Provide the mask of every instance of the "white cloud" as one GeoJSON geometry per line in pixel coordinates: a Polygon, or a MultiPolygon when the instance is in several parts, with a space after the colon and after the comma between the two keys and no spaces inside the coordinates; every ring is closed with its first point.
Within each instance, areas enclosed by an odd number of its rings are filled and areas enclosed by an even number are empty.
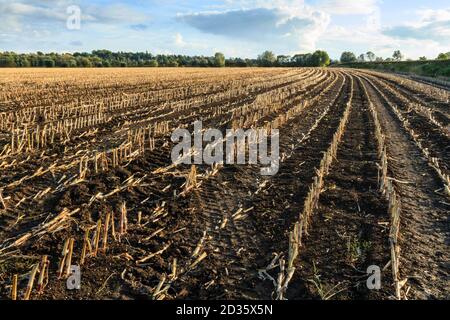
{"type": "Polygon", "coordinates": [[[326,34],[321,38],[321,42],[328,48],[332,48],[335,50],[334,54],[337,58],[342,51],[353,50],[357,54],[372,51],[378,56],[391,57],[394,50],[401,50],[407,58],[417,58],[421,56],[426,56],[430,58],[435,58],[439,52],[446,52],[450,51],[450,44],[448,40],[450,37],[450,25],[444,12],[437,13],[430,10],[421,12],[420,18],[415,21],[382,29],[372,29],[367,26],[362,26],[359,28],[352,28],[335,25],[330,26],[327,30],[326,34]],[[337,52],[338,48],[341,52],[337,52]]]}
{"type": "Polygon", "coordinates": [[[22,32],[22,25],[19,19],[15,16],[9,15],[4,17],[0,15],[1,20],[0,27],[0,31],[11,34],[13,33],[16,34],[22,32]]]}
{"type": "MultiPolygon", "coordinates": [[[[295,6],[289,7],[286,5],[288,1],[239,1],[239,5],[243,6],[243,9],[233,9],[222,11],[215,11],[201,12],[190,14],[178,15],[178,20],[202,32],[225,37],[232,39],[243,40],[255,43],[265,44],[268,49],[276,50],[277,49],[295,51],[293,50],[311,51],[316,49],[316,43],[318,39],[325,31],[330,21],[329,15],[321,11],[315,10],[311,7],[297,1],[295,6]],[[250,4],[259,6],[251,9],[244,8],[250,4]]],[[[231,5],[237,1],[229,1],[231,5]]]]}
{"type": "Polygon", "coordinates": [[[63,20],[66,18],[65,13],[50,9],[52,8],[39,7],[28,4],[20,3],[7,3],[0,5],[0,10],[6,14],[28,17],[34,17],[42,19],[50,19],[63,20]]]}
{"type": "Polygon", "coordinates": [[[386,28],[382,33],[393,38],[400,39],[432,40],[438,43],[444,43],[449,44],[450,34],[450,9],[445,10],[426,10],[417,13],[420,18],[416,21],[407,23],[386,28]]]}
{"type": "MultiPolygon", "coordinates": [[[[36,29],[46,27],[48,28],[50,24],[53,24],[52,30],[55,31],[55,26],[64,27],[68,16],[67,9],[69,5],[77,1],[61,0],[51,0],[45,1],[23,0],[20,2],[9,2],[0,0],[0,20],[8,25],[4,29],[11,27],[16,30],[17,28],[25,26],[30,29],[36,29]]],[[[148,16],[124,4],[112,4],[110,5],[80,5],[82,15],[81,18],[82,24],[96,23],[97,24],[105,24],[143,26],[142,22],[150,20],[148,16]]]]}
{"type": "Polygon", "coordinates": [[[123,24],[136,24],[141,23],[150,19],[147,15],[132,8],[126,5],[122,4],[113,4],[109,5],[103,6],[94,5],[83,7],[82,8],[83,13],[88,16],[91,17],[94,22],[100,23],[123,24]]]}
{"type": "Polygon", "coordinates": [[[378,10],[378,6],[379,0],[323,0],[318,3],[317,7],[326,12],[330,14],[337,15],[369,15],[373,13],[378,10]]]}
{"type": "Polygon", "coordinates": [[[416,12],[419,17],[420,17],[420,21],[423,23],[441,21],[449,21],[450,19],[450,9],[441,9],[435,10],[431,9],[427,9],[425,10],[421,10],[416,12]]]}

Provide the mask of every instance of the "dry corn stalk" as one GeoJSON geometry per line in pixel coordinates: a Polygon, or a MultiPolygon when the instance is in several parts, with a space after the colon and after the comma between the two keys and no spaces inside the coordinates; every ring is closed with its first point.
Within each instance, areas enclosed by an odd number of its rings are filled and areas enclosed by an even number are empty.
{"type": "Polygon", "coordinates": [[[70,240],[70,238],[67,238],[64,243],[61,255],[61,259],[59,264],[58,273],[58,278],[61,278],[63,275],[65,263],[68,251],[70,240]]]}
{"type": "Polygon", "coordinates": [[[294,267],[294,262],[298,255],[299,243],[299,233],[300,227],[299,229],[300,223],[296,222],[293,231],[290,232],[289,241],[289,243],[288,270],[294,267]]]}
{"type": "Polygon", "coordinates": [[[36,275],[37,272],[39,267],[39,263],[38,263],[36,264],[35,264],[30,274],[30,275],[24,298],[24,300],[29,300],[31,296],[32,291],[36,275]]]}
{"type": "Polygon", "coordinates": [[[284,259],[280,259],[280,272],[278,276],[277,286],[277,299],[283,300],[288,287],[288,285],[293,276],[296,269],[294,265],[295,260],[298,255],[300,233],[301,231],[301,223],[297,222],[294,227],[293,231],[290,232],[289,239],[289,248],[288,265],[286,270],[285,263],[284,259]]]}
{"type": "Polygon", "coordinates": [[[0,189],[0,203],[5,211],[7,208],[7,207],[2,194],[3,193],[3,189],[0,189]]]}
{"type": "Polygon", "coordinates": [[[207,257],[207,253],[205,252],[202,253],[202,254],[198,256],[198,257],[189,267],[189,269],[192,269],[196,267],[201,261],[207,257]]]}
{"type": "Polygon", "coordinates": [[[243,208],[239,208],[232,216],[232,219],[237,220],[241,217],[241,213],[243,212],[243,208]]]}
{"type": "Polygon", "coordinates": [[[111,214],[109,211],[106,216],[105,224],[104,229],[103,244],[102,249],[105,253],[107,249],[108,236],[109,226],[110,222],[111,214]]]}
{"type": "Polygon", "coordinates": [[[89,239],[89,230],[88,228],[85,232],[83,240],[83,244],[82,251],[80,259],[80,265],[83,265],[85,261],[86,255],[87,257],[88,251],[91,253],[91,247],[89,239]]]}
{"type": "Polygon", "coordinates": [[[228,221],[228,218],[226,217],[224,217],[221,223],[220,228],[220,229],[224,229],[225,228],[228,221]]]}
{"type": "Polygon", "coordinates": [[[42,258],[41,265],[40,273],[39,275],[37,287],[38,293],[42,295],[43,291],[48,283],[48,277],[49,261],[47,256],[45,254],[42,258]]]}
{"type": "Polygon", "coordinates": [[[155,256],[162,254],[165,251],[171,246],[171,243],[167,243],[163,248],[156,252],[152,253],[141,259],[136,262],[137,264],[141,264],[144,263],[149,260],[155,256]]]}
{"type": "Polygon", "coordinates": [[[285,277],[285,261],[284,259],[280,259],[279,261],[279,265],[280,271],[278,275],[277,282],[277,290],[276,288],[277,294],[277,300],[282,300],[284,299],[283,295],[284,295],[283,289],[283,285],[285,277]]]}
{"type": "Polygon", "coordinates": [[[199,254],[204,242],[205,241],[207,236],[206,231],[203,231],[203,235],[201,239],[199,241],[196,247],[193,252],[192,257],[196,257],[199,254]]]}
{"type": "Polygon", "coordinates": [[[147,236],[147,237],[143,239],[143,241],[147,241],[151,239],[156,236],[163,231],[164,231],[165,227],[161,228],[155,231],[149,236],[147,236]]]}
{"type": "Polygon", "coordinates": [[[162,292],[162,287],[166,280],[166,276],[167,275],[163,274],[157,286],[154,291],[153,295],[153,299],[157,299],[158,297],[162,292]]]}
{"type": "Polygon", "coordinates": [[[171,269],[172,273],[171,273],[170,277],[172,280],[176,279],[177,275],[177,258],[174,258],[172,263],[171,265],[171,269]]]}
{"type": "Polygon", "coordinates": [[[18,276],[19,275],[15,274],[12,279],[11,294],[11,300],[17,300],[17,290],[18,280],[18,276]]]}
{"type": "Polygon", "coordinates": [[[127,231],[128,224],[127,215],[126,203],[124,201],[121,205],[121,211],[120,228],[120,234],[122,235],[126,233],[127,231]]]}
{"type": "Polygon", "coordinates": [[[137,223],[139,227],[141,224],[142,215],[142,211],[139,211],[138,214],[137,219],[137,223]]]}
{"type": "Polygon", "coordinates": [[[97,225],[95,233],[94,244],[94,248],[92,256],[96,257],[99,249],[99,244],[101,232],[102,222],[100,218],[97,223],[97,225]]]}
{"type": "Polygon", "coordinates": [[[37,236],[41,236],[47,233],[52,233],[56,231],[60,230],[64,227],[66,222],[68,222],[71,216],[80,211],[80,209],[78,208],[72,211],[68,211],[65,207],[59,214],[54,217],[49,221],[43,224],[38,225],[30,231],[17,237],[15,241],[12,244],[0,246],[0,253],[5,250],[20,246],[30,239],[37,236]]]}
{"type": "Polygon", "coordinates": [[[72,238],[70,238],[68,249],[68,253],[65,262],[65,276],[69,276],[71,273],[71,265],[73,252],[74,244],[74,239],[72,238]]]}
{"type": "Polygon", "coordinates": [[[116,236],[115,227],[115,215],[113,211],[111,214],[111,233],[114,240],[115,241],[117,240],[116,236]]]}

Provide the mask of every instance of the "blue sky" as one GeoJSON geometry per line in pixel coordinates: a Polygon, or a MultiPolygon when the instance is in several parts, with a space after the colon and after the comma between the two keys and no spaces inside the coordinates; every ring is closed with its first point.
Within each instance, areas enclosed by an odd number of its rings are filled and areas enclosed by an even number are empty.
{"type": "Polygon", "coordinates": [[[317,49],[326,49],[333,58],[338,58],[342,51],[350,50],[358,54],[372,50],[377,56],[390,57],[393,51],[399,49],[409,58],[424,56],[434,58],[441,52],[450,52],[450,4],[448,0],[427,1],[423,0],[292,0],[126,0],[109,1],[100,0],[0,0],[0,51],[32,52],[37,51],[69,52],[102,49],[117,51],[147,51],[155,53],[174,53],[194,55],[211,55],[218,50],[228,56],[255,57],[264,50],[271,50],[278,54],[291,54],[311,52],[317,49]],[[81,9],[81,27],[77,30],[69,30],[66,25],[69,15],[66,9],[73,4],[81,9]]]}

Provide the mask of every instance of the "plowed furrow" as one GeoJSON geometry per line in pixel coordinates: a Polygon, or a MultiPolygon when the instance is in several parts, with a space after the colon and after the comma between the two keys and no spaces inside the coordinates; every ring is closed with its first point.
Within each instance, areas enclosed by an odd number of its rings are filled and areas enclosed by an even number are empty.
{"type": "Polygon", "coordinates": [[[400,272],[403,279],[408,279],[406,286],[411,288],[407,297],[419,299],[448,298],[449,286],[449,273],[448,262],[450,258],[448,248],[448,244],[450,233],[448,219],[449,208],[445,197],[435,191],[440,188],[440,182],[435,172],[428,164],[417,147],[406,132],[402,129],[401,125],[387,105],[383,101],[371,85],[367,85],[370,96],[375,105],[379,115],[381,124],[386,135],[387,151],[392,163],[392,177],[398,180],[395,184],[401,199],[400,252],[400,272]]]}

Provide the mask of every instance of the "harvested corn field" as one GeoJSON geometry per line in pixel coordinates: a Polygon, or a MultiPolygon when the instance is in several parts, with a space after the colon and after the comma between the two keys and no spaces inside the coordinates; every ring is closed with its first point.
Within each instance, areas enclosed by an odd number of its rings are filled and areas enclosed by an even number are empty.
{"type": "Polygon", "coordinates": [[[188,69],[125,69],[3,69],[0,78],[0,299],[40,300],[63,299],[337,299],[450,299],[450,224],[450,92],[443,88],[392,75],[347,69],[303,68],[188,69]],[[203,128],[214,128],[225,134],[227,129],[263,128],[266,132],[279,131],[279,167],[275,175],[262,175],[258,164],[176,164],[170,158],[175,144],[170,136],[177,128],[192,131],[195,121],[202,121],[203,128]],[[371,288],[367,277],[381,275],[371,288]]]}

